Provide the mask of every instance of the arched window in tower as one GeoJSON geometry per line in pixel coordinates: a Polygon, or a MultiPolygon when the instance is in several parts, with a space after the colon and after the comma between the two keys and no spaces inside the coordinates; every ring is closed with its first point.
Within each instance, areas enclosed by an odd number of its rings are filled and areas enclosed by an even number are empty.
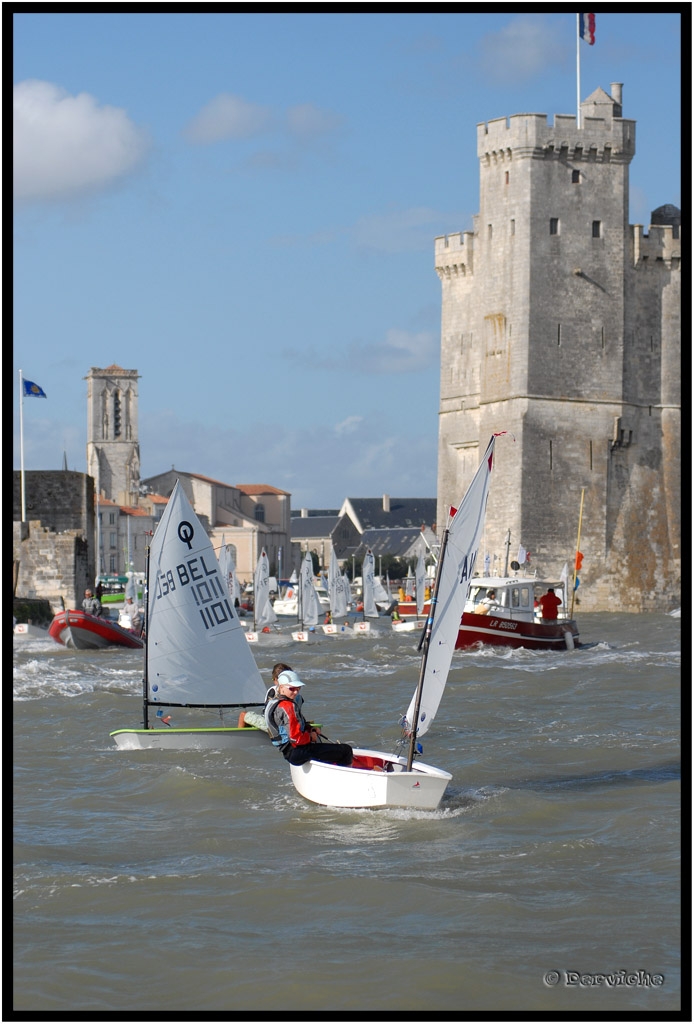
{"type": "Polygon", "coordinates": [[[108,392],[103,391],[101,397],[101,440],[107,439],[109,426],[108,405],[108,392]]]}
{"type": "Polygon", "coordinates": [[[114,392],[113,401],[114,423],[113,433],[115,438],[120,437],[122,428],[121,415],[121,401],[120,392],[114,392]]]}
{"type": "Polygon", "coordinates": [[[124,435],[127,440],[130,440],[132,436],[130,410],[131,412],[131,391],[129,388],[124,395],[124,421],[123,425],[124,429],[124,435]]]}
{"type": "Polygon", "coordinates": [[[258,503],[255,507],[255,520],[264,524],[265,520],[265,509],[264,504],[258,503]]]}

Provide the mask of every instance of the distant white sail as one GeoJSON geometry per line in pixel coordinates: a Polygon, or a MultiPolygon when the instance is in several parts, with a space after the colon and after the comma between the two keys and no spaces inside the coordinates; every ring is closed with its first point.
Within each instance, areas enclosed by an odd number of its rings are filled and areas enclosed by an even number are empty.
{"type": "Polygon", "coordinates": [[[391,601],[391,596],[384,586],[380,576],[374,576],[374,601],[389,605],[391,601]]]}
{"type": "Polygon", "coordinates": [[[229,594],[233,607],[238,599],[240,603],[240,587],[237,576],[234,556],[232,550],[232,546],[225,543],[225,539],[223,534],[219,557],[220,568],[223,578],[227,584],[229,594]]]}
{"type": "Polygon", "coordinates": [[[345,578],[341,575],[335,550],[331,548],[328,577],[328,587],[331,613],[333,618],[337,616],[342,617],[346,616],[348,611],[348,600],[347,591],[345,587],[345,578]]]}
{"type": "Polygon", "coordinates": [[[313,561],[310,553],[306,552],[300,568],[300,585],[301,619],[304,625],[313,626],[318,623],[321,610],[320,604],[314,583],[313,561]]]}
{"type": "Polygon", "coordinates": [[[269,562],[266,552],[263,548],[255,570],[254,585],[254,622],[256,626],[264,626],[269,625],[277,621],[277,616],[274,611],[270,598],[270,585],[269,562]]]}
{"type": "Polygon", "coordinates": [[[211,542],[178,481],[155,532],[150,548],[147,632],[147,676],[149,701],[167,704],[218,705],[263,703],[266,690],[240,622],[233,609],[211,542]]]}
{"type": "MultiPolygon", "coordinates": [[[[469,587],[474,571],[482,535],[493,461],[495,436],[492,436],[482,461],[457,511],[451,510],[453,517],[448,528],[448,539],[439,575],[437,592],[433,595],[429,619],[433,618],[426,659],[421,700],[417,725],[417,735],[422,736],[428,729],[436,714],[446,683],[469,587]]],[[[411,732],[416,700],[415,691],[406,715],[407,725],[411,732]]]]}
{"type": "Polygon", "coordinates": [[[425,601],[426,573],[423,544],[420,544],[415,571],[415,585],[417,614],[422,615],[425,601]]]}
{"type": "Polygon", "coordinates": [[[374,588],[375,584],[374,573],[374,556],[370,548],[365,554],[362,566],[363,604],[365,617],[378,617],[379,613],[376,605],[374,588]]]}

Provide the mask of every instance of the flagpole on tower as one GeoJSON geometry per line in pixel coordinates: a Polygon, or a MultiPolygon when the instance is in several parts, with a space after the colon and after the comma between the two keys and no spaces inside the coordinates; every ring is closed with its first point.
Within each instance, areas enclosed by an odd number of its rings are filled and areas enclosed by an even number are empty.
{"type": "Polygon", "coordinates": [[[580,113],[580,14],[576,13],[576,57],[577,79],[577,128],[581,128],[580,113]]]}
{"type": "Polygon", "coordinates": [[[26,520],[26,505],[25,490],[24,467],[24,453],[23,430],[23,379],[22,370],[19,368],[19,389],[20,405],[19,409],[20,415],[20,480],[21,502],[21,519],[22,525],[26,520]]]}

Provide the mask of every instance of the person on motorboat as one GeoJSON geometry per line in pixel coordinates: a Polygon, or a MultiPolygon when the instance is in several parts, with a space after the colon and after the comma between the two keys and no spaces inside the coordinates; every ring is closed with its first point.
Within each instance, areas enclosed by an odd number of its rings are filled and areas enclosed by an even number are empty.
{"type": "Polygon", "coordinates": [[[300,765],[310,760],[315,760],[350,767],[353,761],[353,750],[349,744],[322,741],[322,733],[306,720],[301,709],[302,699],[299,691],[305,685],[294,671],[287,669],[278,674],[275,690],[276,696],[270,699],[266,705],[265,715],[272,741],[291,764],[300,765]]]}
{"type": "Polygon", "coordinates": [[[557,620],[558,616],[558,610],[562,603],[555,593],[554,588],[549,587],[547,593],[540,598],[540,609],[542,620],[557,620]]]}
{"type": "Polygon", "coordinates": [[[485,615],[490,613],[493,609],[497,609],[500,607],[497,600],[495,590],[491,588],[487,590],[486,595],[475,608],[475,613],[485,615]]]}
{"type": "Polygon", "coordinates": [[[102,606],[98,598],[94,597],[91,589],[87,588],[85,591],[85,596],[82,604],[82,608],[85,613],[99,618],[102,614],[102,606]]]}
{"type": "Polygon", "coordinates": [[[142,615],[141,611],[134,601],[132,597],[128,596],[125,600],[124,608],[122,613],[123,619],[122,625],[126,628],[140,636],[142,629],[142,615]],[[124,624],[129,619],[130,623],[129,625],[124,624]]]}

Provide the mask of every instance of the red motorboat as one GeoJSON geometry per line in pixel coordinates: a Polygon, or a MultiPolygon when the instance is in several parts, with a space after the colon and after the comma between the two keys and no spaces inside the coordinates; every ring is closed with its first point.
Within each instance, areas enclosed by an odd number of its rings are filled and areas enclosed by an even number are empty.
{"type": "Polygon", "coordinates": [[[475,577],[471,582],[455,649],[467,648],[480,644],[539,650],[571,650],[580,645],[577,623],[568,615],[565,582],[541,581],[532,577],[475,577]],[[556,619],[545,619],[540,617],[539,601],[548,588],[552,587],[559,601],[556,619]]]}
{"type": "Polygon", "coordinates": [[[144,641],[142,637],[121,627],[114,621],[104,617],[91,615],[79,610],[72,609],[59,612],[54,618],[49,628],[49,634],[57,643],[73,649],[86,650],[102,649],[112,646],[121,646],[129,648],[144,648],[144,641]]]}

